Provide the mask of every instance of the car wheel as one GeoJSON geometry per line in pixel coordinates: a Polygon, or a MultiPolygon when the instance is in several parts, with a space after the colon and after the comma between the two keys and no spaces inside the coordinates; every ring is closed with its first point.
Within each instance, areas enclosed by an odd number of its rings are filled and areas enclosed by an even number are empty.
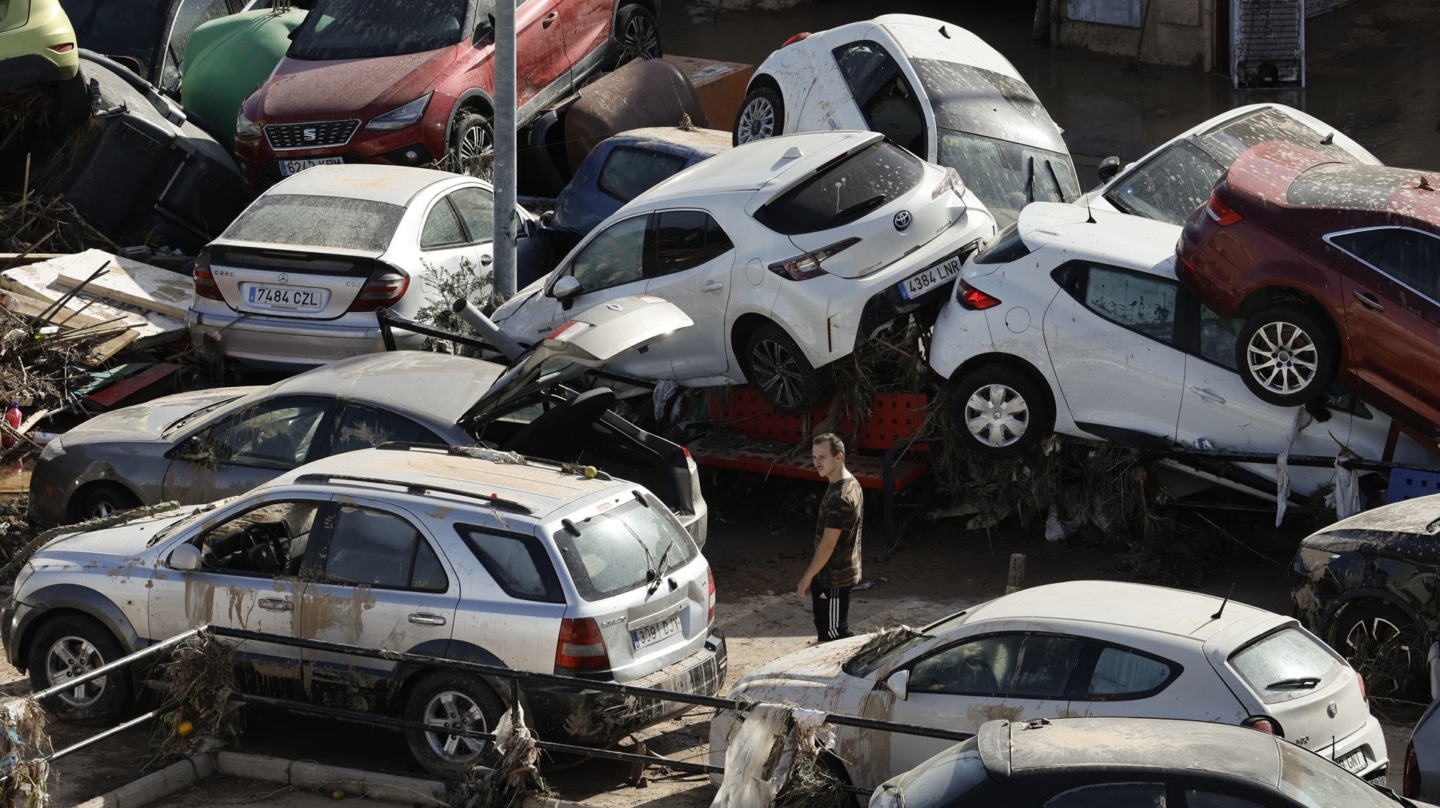
{"type": "Polygon", "coordinates": [[[768,86],[756,86],[749,91],[736,118],[733,131],[732,141],[735,146],[777,136],[783,133],[784,116],[782,99],[778,90],[768,86]]]}
{"type": "Polygon", "coordinates": [[[476,113],[462,113],[455,123],[451,135],[450,152],[448,156],[449,168],[454,172],[491,181],[494,173],[494,141],[492,125],[488,118],[476,113]]]}
{"type": "Polygon", "coordinates": [[[71,518],[77,521],[109,517],[118,512],[138,507],[142,504],[134,494],[119,485],[107,483],[93,486],[81,494],[72,504],[71,518]]]}
{"type": "Polygon", "coordinates": [[[793,339],[778,326],[767,322],[752,333],[747,341],[743,369],[751,384],[759,388],[766,401],[780,411],[793,414],[804,413],[822,403],[829,395],[833,386],[833,378],[828,368],[818,370],[812,366],[793,339]]]}
{"type": "Polygon", "coordinates": [[[1331,643],[1364,678],[1367,693],[1372,696],[1404,697],[1410,694],[1410,690],[1425,681],[1426,649],[1422,648],[1419,634],[1413,621],[1394,605],[1370,602],[1360,604],[1344,612],[1334,626],[1331,643]]]}
{"type": "MultiPolygon", "coordinates": [[[[123,656],[120,645],[113,635],[96,620],[79,614],[68,614],[43,622],[30,641],[27,662],[33,690],[37,692],[53,687],[123,656]]],[[[105,724],[120,716],[127,707],[131,693],[131,673],[125,668],[102,677],[81,683],[46,700],[43,705],[51,715],[66,722],[89,726],[105,724]]]]}
{"type": "Polygon", "coordinates": [[[1049,394],[1027,374],[1013,367],[995,364],[980,367],[965,374],[952,386],[951,417],[966,449],[981,456],[1004,457],[1018,455],[1030,449],[1052,431],[1054,420],[1054,405],[1049,394]]]}
{"type": "Polygon", "coordinates": [[[661,58],[663,56],[658,23],[653,13],[646,7],[639,5],[627,5],[619,11],[616,21],[616,32],[620,50],[617,67],[635,59],[645,60],[661,58]]]}
{"type": "Polygon", "coordinates": [[[1337,367],[1336,351],[1322,325],[1310,314],[1295,307],[1280,306],[1267,309],[1248,318],[1238,334],[1236,344],[1236,363],[1245,385],[1262,401],[1279,406],[1300,406],[1321,399],[1333,378],[1337,367]]]}
{"type": "MultiPolygon", "coordinates": [[[[437,671],[423,676],[410,691],[405,701],[404,719],[441,728],[454,727],[482,732],[493,732],[506,708],[489,686],[479,678],[455,671],[437,671]]],[[[489,742],[481,739],[408,728],[405,732],[408,744],[417,762],[430,773],[438,775],[461,775],[477,762],[489,747],[489,742]]]]}

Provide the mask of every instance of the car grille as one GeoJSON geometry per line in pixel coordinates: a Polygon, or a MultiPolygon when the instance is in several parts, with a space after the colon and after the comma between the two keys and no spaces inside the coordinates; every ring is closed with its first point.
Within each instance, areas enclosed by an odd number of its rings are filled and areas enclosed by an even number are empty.
{"type": "Polygon", "coordinates": [[[278,125],[266,125],[265,134],[272,149],[284,149],[317,148],[343,145],[349,141],[360,122],[352,119],[347,120],[278,125]]]}

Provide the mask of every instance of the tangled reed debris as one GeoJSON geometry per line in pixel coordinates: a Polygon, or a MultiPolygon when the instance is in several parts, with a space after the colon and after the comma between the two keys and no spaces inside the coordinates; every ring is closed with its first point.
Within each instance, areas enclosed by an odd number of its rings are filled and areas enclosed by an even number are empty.
{"type": "Polygon", "coordinates": [[[157,759],[168,759],[174,755],[185,755],[215,750],[233,743],[243,731],[243,715],[240,702],[229,697],[237,691],[233,646],[206,630],[177,647],[171,658],[159,666],[161,679],[172,701],[180,702],[180,707],[162,716],[155,726],[152,742],[157,748],[157,759]]]}
{"type": "Polygon", "coordinates": [[[53,752],[46,729],[46,713],[37,702],[29,698],[12,698],[0,705],[0,777],[0,803],[9,808],[39,808],[49,802],[48,785],[51,771],[47,758],[53,752]]]}

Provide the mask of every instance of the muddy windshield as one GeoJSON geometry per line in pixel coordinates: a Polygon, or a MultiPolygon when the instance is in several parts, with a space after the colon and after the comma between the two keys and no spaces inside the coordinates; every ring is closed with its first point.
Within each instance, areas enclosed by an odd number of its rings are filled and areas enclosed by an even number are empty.
{"type": "Polygon", "coordinates": [[[255,201],[224,233],[221,238],[238,241],[352,249],[380,253],[386,250],[406,209],[401,206],[366,200],[304,195],[268,194],[255,201]]]}
{"type": "Polygon", "coordinates": [[[652,497],[636,498],[584,520],[572,522],[566,519],[564,528],[556,532],[554,538],[579,595],[587,601],[596,601],[637,589],[649,583],[658,582],[669,572],[683,566],[698,555],[698,551],[686,532],[658,500],[652,497]]]}
{"type": "MultiPolygon", "coordinates": [[[[465,30],[467,0],[318,0],[304,22],[297,30],[286,56],[303,60],[334,60],[374,58],[432,51],[459,43],[470,36],[465,30]]],[[[481,8],[480,19],[484,19],[489,8],[481,8]]]]}
{"type": "Polygon", "coordinates": [[[1080,196],[1079,182],[1069,155],[958,131],[941,129],[939,133],[939,164],[954,168],[971,191],[986,205],[1001,227],[1014,223],[1025,205],[1033,201],[1072,202],[1080,196]]]}
{"type": "Polygon", "coordinates": [[[1033,147],[1040,150],[1061,153],[1068,151],[1059,130],[1029,86],[1022,80],[964,64],[926,59],[912,59],[913,64],[924,92],[931,101],[937,129],[960,131],[1033,147]]]}

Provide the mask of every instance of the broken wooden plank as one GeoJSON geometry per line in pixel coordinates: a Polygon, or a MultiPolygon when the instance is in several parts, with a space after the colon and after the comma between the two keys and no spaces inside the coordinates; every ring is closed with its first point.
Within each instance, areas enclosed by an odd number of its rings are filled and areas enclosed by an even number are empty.
{"type": "MultiPolygon", "coordinates": [[[[127,327],[125,321],[108,322],[85,312],[63,309],[52,316],[50,323],[60,327],[62,335],[70,330],[84,328],[99,332],[115,332],[112,336],[97,345],[86,354],[83,361],[89,365],[99,365],[135,341],[139,335],[136,331],[127,327]]],[[[23,317],[34,318],[50,308],[50,304],[37,298],[22,294],[0,291],[0,307],[23,317]]]]}
{"type": "MultiPolygon", "coordinates": [[[[87,315],[105,320],[123,316],[125,325],[137,333],[132,347],[143,348],[174,341],[187,335],[188,331],[184,320],[152,311],[143,311],[137,306],[103,301],[82,290],[63,307],[69,311],[83,311],[87,315]]],[[[13,268],[0,273],[0,288],[51,303],[64,296],[69,291],[57,282],[61,269],[74,268],[88,276],[107,261],[116,261],[115,257],[99,249],[27,266],[13,268]]],[[[58,315],[55,320],[62,320],[66,315],[58,315]]]]}
{"type": "Polygon", "coordinates": [[[156,363],[142,371],[110,384],[88,395],[87,400],[101,407],[112,407],[142,389],[165,379],[180,369],[181,365],[170,363],[156,363]]]}
{"type": "Polygon", "coordinates": [[[184,275],[120,257],[113,257],[99,250],[90,250],[77,256],[75,261],[52,261],[60,270],[56,281],[63,287],[70,289],[85,283],[85,292],[93,296],[134,306],[184,320],[193,294],[193,281],[184,275]],[[86,283],[99,264],[91,266],[97,254],[113,261],[108,272],[86,283]]]}

